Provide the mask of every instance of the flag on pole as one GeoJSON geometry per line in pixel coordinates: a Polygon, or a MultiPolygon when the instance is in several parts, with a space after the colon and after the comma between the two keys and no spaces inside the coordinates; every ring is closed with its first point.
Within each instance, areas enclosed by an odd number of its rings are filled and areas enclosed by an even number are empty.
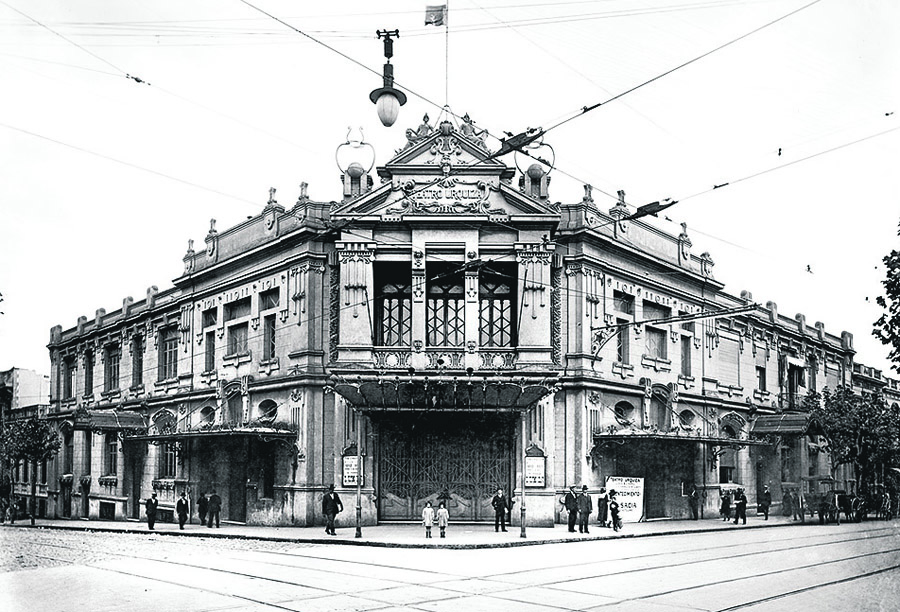
{"type": "Polygon", "coordinates": [[[430,5],[426,7],[425,25],[432,25],[439,26],[446,25],[448,13],[446,4],[441,5],[430,5]]]}

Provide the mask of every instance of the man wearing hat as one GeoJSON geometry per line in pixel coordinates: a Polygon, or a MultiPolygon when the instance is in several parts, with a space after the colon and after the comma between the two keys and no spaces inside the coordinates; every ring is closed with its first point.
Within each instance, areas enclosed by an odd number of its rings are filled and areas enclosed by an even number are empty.
{"type": "Polygon", "coordinates": [[[588,525],[590,516],[593,510],[591,498],[589,494],[587,485],[583,485],[581,492],[578,496],[576,501],[577,505],[578,513],[579,533],[587,534],[589,531],[588,525]]]}
{"type": "Polygon", "coordinates": [[[768,520],[769,510],[772,503],[772,496],[768,485],[765,485],[763,493],[760,495],[759,504],[760,509],[764,514],[766,520],[768,520]]]}
{"type": "Polygon", "coordinates": [[[334,522],[336,515],[343,510],[343,506],[333,484],[329,485],[326,493],[323,497],[322,506],[322,511],[326,520],[326,534],[332,535],[336,535],[334,522]]]}
{"type": "Polygon", "coordinates": [[[564,506],[568,513],[568,531],[574,533],[578,510],[577,497],[575,489],[575,485],[571,485],[568,492],[566,494],[563,501],[564,506]]]}

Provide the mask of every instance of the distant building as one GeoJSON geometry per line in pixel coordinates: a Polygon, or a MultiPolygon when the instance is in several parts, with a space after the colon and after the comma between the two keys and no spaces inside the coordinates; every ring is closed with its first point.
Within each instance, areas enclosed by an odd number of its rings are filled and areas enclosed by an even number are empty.
{"type": "Polygon", "coordinates": [[[643,517],[687,517],[689,487],[701,490],[705,515],[715,514],[721,489],[743,485],[752,501],[767,483],[778,501],[783,488],[809,486],[803,478],[829,467],[814,452],[801,400],[808,390],[851,383],[855,374],[853,336],[779,314],[773,301],[757,307],[748,291],[732,296],[714,276],[710,253],[694,254],[686,226],[677,237],[631,217],[623,192],[613,207],[600,208],[587,185],[582,201],[555,203],[549,197],[550,175],[537,163],[521,172],[492,157],[472,124],[425,124],[407,132],[407,144],[378,171],[379,185],[360,162],[346,164],[340,202],[312,202],[303,183],[298,201],[285,207],[272,194],[257,216],[220,232],[213,221],[201,248],[188,247],[182,273],[168,289],[149,288],[144,298],[51,331],[52,410],[65,442],[48,484],[52,515],[136,519],[147,496],[156,491],[162,512],[171,512],[182,489],[193,499],[213,489],[222,497],[224,519],[255,524],[308,525],[319,523],[322,492],[334,483],[348,508],[338,521],[351,525],[358,485],[363,523],[416,519],[426,501],[445,501],[456,520],[486,521],[494,517],[489,500],[498,486],[514,493],[514,522],[524,501],[529,525],[551,525],[561,519],[559,496],[570,484],[586,484],[595,492],[611,476],[643,479],[643,517]]]}
{"type": "MultiPolygon", "coordinates": [[[[0,371],[0,430],[4,429],[11,422],[22,419],[47,416],[50,403],[50,377],[31,370],[19,368],[12,368],[5,371],[0,371]]],[[[0,479],[12,484],[11,494],[19,496],[24,503],[24,495],[30,495],[30,483],[32,478],[36,477],[38,481],[37,498],[37,516],[44,516],[46,511],[47,487],[47,463],[43,462],[37,466],[37,473],[34,474],[33,466],[20,463],[0,466],[0,479]]]]}

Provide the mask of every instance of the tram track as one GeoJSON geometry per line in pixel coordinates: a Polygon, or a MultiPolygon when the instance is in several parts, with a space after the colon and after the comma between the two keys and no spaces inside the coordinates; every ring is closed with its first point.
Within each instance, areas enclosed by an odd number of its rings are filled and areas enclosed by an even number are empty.
{"type": "MultiPolygon", "coordinates": [[[[861,553],[813,563],[744,576],[712,581],[631,598],[620,599],[609,604],[600,604],[595,607],[610,607],[623,602],[646,600],[667,595],[734,584],[777,574],[839,564],[844,562],[888,555],[900,552],[900,546],[884,550],[861,553]]],[[[315,589],[323,592],[323,596],[333,593],[329,589],[304,581],[284,580],[258,573],[242,572],[172,559],[165,556],[141,555],[108,551],[96,551],[108,557],[119,557],[179,566],[261,581],[315,589]]],[[[798,546],[796,542],[811,539],[809,535],[782,539],[780,547],[737,554],[729,553],[726,558],[749,557],[789,551],[808,550],[862,540],[872,541],[896,535],[896,529],[886,527],[854,533],[854,537],[829,538],[823,541],[798,546]]],[[[278,610],[295,610],[277,603],[235,593],[225,593],[215,589],[139,573],[116,567],[95,566],[97,559],[87,563],[101,570],[219,595],[278,610]]],[[[899,564],[847,576],[741,603],[721,610],[725,612],[741,609],[843,583],[900,569],[899,564]]],[[[295,560],[328,561],[334,564],[347,564],[347,571],[336,570],[333,566],[327,569],[303,566],[301,569],[348,577],[359,577],[359,571],[351,571],[351,566],[359,566],[361,562],[290,552],[253,549],[238,550],[271,557],[288,557],[295,560]]],[[[673,563],[658,564],[614,572],[604,572],[603,576],[625,576],[720,560],[723,556],[712,556],[673,563]]],[[[693,554],[735,548],[733,544],[700,547],[676,552],[658,552],[604,560],[597,563],[646,559],[664,555],[693,554]]],[[[414,570],[400,565],[377,564],[382,569],[413,571],[434,576],[435,580],[426,584],[439,588],[442,581],[457,578],[458,574],[446,571],[434,571],[419,567],[414,570]]],[[[553,589],[580,578],[568,578],[550,581],[537,581],[534,586],[553,589]]],[[[500,595],[521,588],[519,584],[509,582],[509,588],[483,595],[505,601],[511,600],[500,595]]],[[[532,569],[479,576],[484,579],[497,579],[536,570],[532,569]]],[[[298,565],[255,558],[255,563],[293,568],[298,565]]],[[[47,547],[83,552],[83,547],[48,543],[47,547]]],[[[66,564],[78,563],[70,559],[41,555],[45,559],[66,564]]],[[[393,579],[384,582],[410,585],[424,582],[399,579],[393,579]]],[[[247,561],[239,555],[227,555],[231,561],[247,561]]],[[[567,565],[556,565],[546,569],[564,569],[567,565]]],[[[460,598],[465,596],[461,593],[444,599],[460,598]]],[[[365,597],[365,590],[355,593],[359,597],[365,597]]],[[[569,609],[548,604],[547,608],[569,609]]],[[[762,540],[748,544],[764,544],[762,540]]]]}

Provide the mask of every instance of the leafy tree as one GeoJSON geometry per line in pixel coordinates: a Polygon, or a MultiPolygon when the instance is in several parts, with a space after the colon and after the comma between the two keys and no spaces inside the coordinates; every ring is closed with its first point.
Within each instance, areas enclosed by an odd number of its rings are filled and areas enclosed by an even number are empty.
{"type": "Polygon", "coordinates": [[[35,520],[37,473],[39,463],[48,460],[56,454],[60,446],[60,439],[53,427],[48,421],[36,418],[30,418],[11,422],[7,425],[3,433],[3,448],[9,461],[13,463],[24,461],[31,463],[32,467],[30,511],[32,526],[35,520]]]}
{"type": "Polygon", "coordinates": [[[839,386],[834,390],[826,389],[820,394],[812,392],[804,400],[805,407],[822,428],[828,451],[834,467],[850,463],[853,467],[862,492],[870,491],[882,466],[891,466],[900,456],[900,406],[888,404],[881,395],[855,394],[850,387],[839,386]]]}
{"type": "Polygon", "coordinates": [[[876,303],[886,310],[874,324],[873,334],[884,344],[890,346],[889,356],[893,363],[891,367],[896,371],[900,372],[900,251],[894,250],[882,259],[886,269],[886,276],[882,283],[886,295],[876,297],[876,303]]]}

